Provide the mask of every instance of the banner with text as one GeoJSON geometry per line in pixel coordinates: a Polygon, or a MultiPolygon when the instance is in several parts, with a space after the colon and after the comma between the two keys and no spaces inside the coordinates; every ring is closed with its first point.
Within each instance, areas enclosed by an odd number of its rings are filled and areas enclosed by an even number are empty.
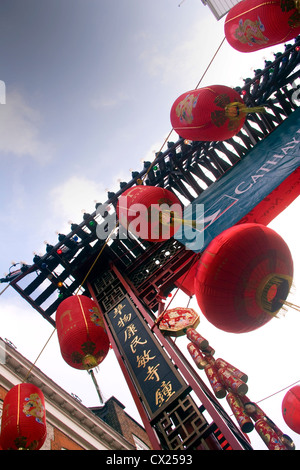
{"type": "Polygon", "coordinates": [[[256,144],[243,159],[209,187],[184,210],[184,220],[189,221],[173,236],[188,248],[196,252],[201,252],[207,247],[211,240],[223,231],[239,222],[265,198],[293,173],[297,175],[300,162],[300,109],[298,108],[265,139],[256,144]],[[198,210],[201,205],[202,211],[198,210]]]}

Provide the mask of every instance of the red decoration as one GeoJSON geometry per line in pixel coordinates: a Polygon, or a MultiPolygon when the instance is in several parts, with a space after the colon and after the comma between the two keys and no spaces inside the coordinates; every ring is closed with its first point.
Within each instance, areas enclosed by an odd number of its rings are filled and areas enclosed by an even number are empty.
{"type": "Polygon", "coordinates": [[[262,225],[254,224],[244,224],[231,227],[223,232],[210,243],[200,259],[195,281],[195,292],[197,300],[202,312],[209,321],[218,328],[227,332],[240,333],[254,330],[269,322],[281,308],[289,292],[292,283],[293,271],[293,262],[289,248],[281,237],[273,230],[262,225]]]}
{"type": "Polygon", "coordinates": [[[229,370],[226,368],[219,368],[221,369],[217,369],[217,373],[222,383],[223,385],[224,383],[225,388],[230,390],[238,395],[244,395],[248,392],[248,388],[247,384],[237,377],[229,370]]]}
{"type": "Polygon", "coordinates": [[[117,215],[121,225],[138,237],[148,241],[159,242],[170,239],[182,224],[182,206],[180,201],[176,195],[170,191],[160,187],[138,185],[130,188],[119,197],[117,205],[117,215]]]}
{"type": "Polygon", "coordinates": [[[271,450],[288,450],[285,444],[283,443],[278,435],[268,422],[268,421],[263,419],[259,419],[259,420],[255,422],[255,429],[258,433],[270,451],[271,450]]]}
{"type": "Polygon", "coordinates": [[[224,28],[227,41],[233,48],[241,52],[251,52],[288,41],[300,34],[300,17],[299,12],[292,1],[273,0],[269,2],[258,0],[245,0],[232,7],[226,17],[224,28]]]}
{"type": "Polygon", "coordinates": [[[220,379],[216,368],[211,364],[207,364],[204,369],[204,370],[216,397],[220,399],[225,397],[227,392],[226,389],[220,379]]]}
{"type": "Polygon", "coordinates": [[[185,334],[190,329],[195,328],[200,324],[199,315],[193,309],[184,307],[177,307],[172,309],[166,310],[163,314],[161,319],[159,323],[159,329],[168,335],[177,337],[185,334]]]}
{"type": "Polygon", "coordinates": [[[233,375],[241,380],[246,383],[248,380],[248,375],[241,371],[237,368],[226,361],[224,359],[218,358],[215,362],[215,364],[218,370],[219,369],[224,368],[231,372],[233,375]]]}
{"type": "Polygon", "coordinates": [[[187,336],[188,339],[193,342],[196,346],[202,350],[206,350],[208,348],[209,344],[209,342],[204,338],[193,328],[189,328],[186,332],[187,336]]]}
{"type": "Polygon", "coordinates": [[[170,116],[172,125],[175,131],[183,138],[195,141],[217,141],[226,140],[237,134],[242,127],[245,121],[247,113],[261,111],[261,108],[247,108],[238,92],[229,87],[221,85],[213,85],[211,86],[198,89],[187,92],[179,96],[175,101],[172,107],[170,116]]]}
{"type": "Polygon", "coordinates": [[[56,326],[62,357],[70,366],[77,369],[86,370],[97,366],[104,360],[109,350],[109,341],[102,316],[93,300],[85,296],[74,295],[62,301],[57,310],[56,315],[56,326]]]}
{"type": "Polygon", "coordinates": [[[207,362],[201,352],[199,348],[192,342],[190,342],[189,344],[188,342],[187,348],[196,365],[199,369],[203,369],[208,365],[207,362]]]}
{"type": "Polygon", "coordinates": [[[242,432],[247,433],[251,432],[253,430],[254,426],[251,419],[247,414],[244,409],[244,407],[239,395],[229,392],[226,397],[226,399],[242,431],[242,432]]]}
{"type": "Polygon", "coordinates": [[[300,385],[296,385],[289,390],[284,397],[282,403],[282,414],[285,422],[289,427],[290,429],[299,434],[300,434],[300,385]]]}
{"type": "Polygon", "coordinates": [[[39,388],[34,385],[26,383],[22,383],[15,386],[7,393],[4,399],[3,406],[0,443],[3,450],[16,450],[20,449],[39,450],[45,441],[47,433],[46,428],[46,423],[45,402],[43,394],[39,388]]]}

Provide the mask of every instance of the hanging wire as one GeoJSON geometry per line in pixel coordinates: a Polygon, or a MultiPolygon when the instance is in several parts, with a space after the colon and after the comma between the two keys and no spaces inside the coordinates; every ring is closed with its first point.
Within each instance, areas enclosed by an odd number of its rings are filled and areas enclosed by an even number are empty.
{"type": "Polygon", "coordinates": [[[290,385],[280,390],[277,390],[279,391],[273,393],[262,399],[261,399],[255,403],[259,403],[276,395],[292,387],[298,383],[300,382],[300,380],[299,380],[290,385]]]}
{"type": "Polygon", "coordinates": [[[78,295],[79,290],[81,289],[83,285],[86,281],[89,275],[90,274],[101,255],[108,243],[109,242],[112,235],[118,226],[120,224],[117,222],[115,226],[108,236],[95,259],[84,278],[77,290],[75,295],[78,295]]]}
{"type": "MultiPolygon", "coordinates": [[[[221,42],[213,56],[205,70],[198,82],[195,88],[196,89],[199,87],[202,81],[210,67],[221,48],[226,38],[224,37],[221,42]]],[[[142,182],[143,182],[154,165],[158,157],[156,157],[148,168],[146,172],[141,181],[142,182]]],[[[157,155],[159,155],[163,148],[167,142],[174,129],[172,128],[162,145],[157,155]]]]}
{"type": "Polygon", "coordinates": [[[0,295],[2,295],[10,285],[10,282],[0,293],[0,295]]]}
{"type": "MultiPolygon", "coordinates": [[[[165,313],[169,308],[179,290],[182,287],[183,283],[190,272],[195,263],[198,261],[198,257],[196,257],[196,258],[191,265],[185,274],[181,282],[177,288],[175,292],[175,293],[170,301],[167,306],[162,312],[156,319],[154,323],[151,328],[151,330],[157,325],[159,324],[163,317],[165,313]]],[[[190,298],[188,303],[189,305],[190,300],[190,298]]]]}
{"type": "Polygon", "coordinates": [[[56,328],[55,327],[47,341],[40,352],[36,359],[28,371],[23,381],[24,382],[26,382],[32,370],[39,358],[49,342],[53,335],[56,330],[56,328]]]}

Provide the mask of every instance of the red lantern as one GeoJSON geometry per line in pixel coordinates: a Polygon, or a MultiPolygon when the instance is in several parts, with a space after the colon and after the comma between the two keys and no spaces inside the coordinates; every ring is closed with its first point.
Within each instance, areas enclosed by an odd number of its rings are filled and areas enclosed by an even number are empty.
{"type": "Polygon", "coordinates": [[[160,187],[138,185],[128,189],[119,197],[117,205],[117,214],[121,225],[134,234],[144,240],[158,242],[166,240],[173,236],[180,226],[182,221],[182,206],[177,196],[170,191],[160,187]]]}
{"type": "Polygon", "coordinates": [[[233,48],[241,52],[251,52],[288,41],[300,34],[300,17],[299,12],[293,1],[287,2],[280,0],[273,0],[268,2],[260,0],[245,0],[232,7],[226,17],[224,28],[227,41],[233,48]]]}
{"type": "Polygon", "coordinates": [[[78,369],[87,370],[97,366],[104,360],[109,350],[109,339],[107,334],[102,316],[93,300],[85,296],[74,295],[62,301],[57,310],[56,315],[56,326],[62,357],[71,367],[78,369]]]}
{"type": "Polygon", "coordinates": [[[47,433],[46,428],[46,423],[45,402],[43,394],[39,388],[34,385],[26,383],[22,383],[15,386],[7,393],[4,399],[3,406],[0,443],[3,450],[16,450],[20,449],[39,450],[45,441],[47,433]]]}
{"type": "Polygon", "coordinates": [[[221,85],[214,85],[190,91],[183,94],[176,99],[172,107],[170,116],[172,125],[174,129],[181,137],[194,141],[219,141],[228,139],[237,134],[242,127],[245,121],[247,113],[261,111],[261,108],[247,108],[238,92],[229,87],[221,85]]]}
{"type": "Polygon", "coordinates": [[[293,269],[293,262],[289,248],[284,241],[276,232],[269,228],[258,224],[242,224],[231,227],[212,240],[202,255],[200,259],[195,280],[195,292],[197,300],[202,312],[209,321],[219,329],[229,332],[238,333],[247,332],[257,329],[271,320],[281,308],[289,292],[292,283],[293,269]]]}
{"type": "Polygon", "coordinates": [[[282,403],[282,414],[285,422],[289,427],[290,429],[299,434],[300,434],[300,385],[296,385],[289,390],[284,397],[282,403]]]}

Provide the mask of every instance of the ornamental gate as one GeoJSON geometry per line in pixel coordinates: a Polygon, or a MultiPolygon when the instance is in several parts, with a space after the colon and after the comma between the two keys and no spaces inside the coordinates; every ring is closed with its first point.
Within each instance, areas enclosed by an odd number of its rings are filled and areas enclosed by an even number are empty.
{"type": "MultiPolygon", "coordinates": [[[[155,321],[162,310],[162,300],[177,286],[189,292],[183,281],[185,274],[201,256],[201,250],[188,249],[185,239],[172,238],[165,242],[155,244],[134,238],[122,237],[122,228],[118,226],[117,235],[106,243],[115,219],[115,211],[118,198],[124,191],[144,178],[144,184],[166,188],[176,193],[185,206],[189,207],[196,201],[206,204],[210,199],[213,210],[209,215],[208,231],[217,226],[220,233],[226,226],[219,214],[227,211],[228,199],[224,198],[224,184],[236,175],[241,176],[249,164],[253,152],[279,130],[299,121],[297,81],[299,77],[300,38],[293,44],[286,45],[285,53],[276,55],[274,62],[266,62],[264,70],[256,70],[254,78],[246,78],[244,87],[240,91],[247,106],[266,105],[266,113],[248,115],[245,125],[237,135],[224,142],[187,142],[182,139],[167,144],[167,150],[157,155],[154,164],[145,161],[142,172],[133,172],[131,182],[121,182],[118,193],[108,193],[108,201],[97,205],[93,214],[85,214],[82,223],[71,225],[71,232],[66,235],[60,234],[56,246],[47,245],[45,256],[35,256],[31,266],[22,266],[20,272],[12,273],[0,282],[7,282],[50,323],[55,326],[54,314],[61,301],[81,288],[81,294],[93,297],[103,314],[111,343],[154,449],[252,449],[249,443],[172,340],[162,334],[155,321]],[[134,324],[136,342],[129,345],[124,341],[127,318],[134,324]],[[154,356],[158,359],[151,368],[137,367],[142,361],[154,356]],[[227,202],[221,211],[212,204],[219,200],[227,202]],[[196,404],[191,392],[197,396],[201,405],[196,404]]],[[[268,192],[262,193],[256,190],[246,213],[240,212],[237,220],[223,219],[230,225],[251,221],[267,224],[299,195],[299,166],[289,166],[283,176],[277,176],[275,163],[272,167],[272,185],[264,184],[268,192]]],[[[241,194],[246,189],[246,181],[236,179],[241,194]]],[[[266,173],[271,171],[262,161],[266,173]]],[[[227,198],[234,196],[226,193],[227,198]]]]}

